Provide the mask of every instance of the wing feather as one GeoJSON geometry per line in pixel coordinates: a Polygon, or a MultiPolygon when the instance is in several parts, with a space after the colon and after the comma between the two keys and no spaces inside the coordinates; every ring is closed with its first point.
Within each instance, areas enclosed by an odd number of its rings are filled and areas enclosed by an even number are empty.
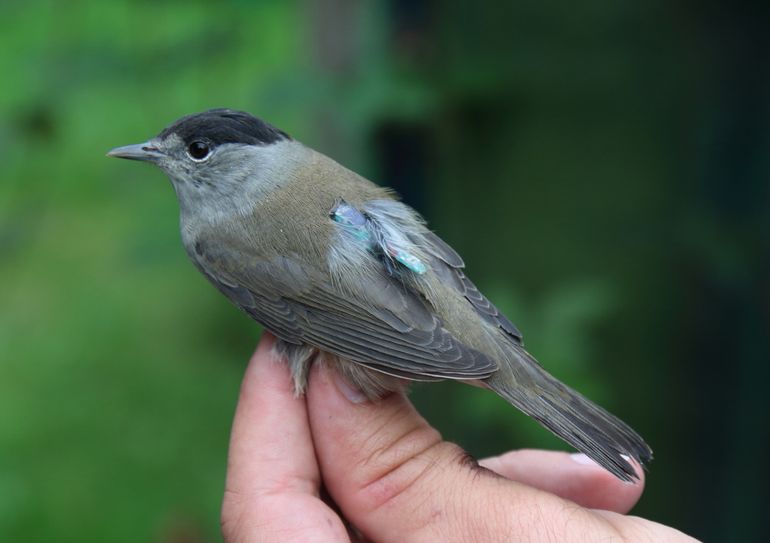
{"type": "Polygon", "coordinates": [[[201,247],[197,263],[209,280],[244,311],[284,340],[293,343],[306,343],[349,359],[375,370],[415,380],[456,379],[479,379],[487,377],[497,370],[497,361],[463,344],[444,328],[440,319],[432,313],[424,299],[397,280],[387,275],[386,271],[372,276],[370,284],[360,285],[360,290],[370,293],[380,293],[378,304],[373,304],[371,299],[361,300],[339,290],[319,269],[284,255],[270,259],[259,259],[253,256],[222,251],[213,246],[201,247]]]}
{"type": "Polygon", "coordinates": [[[464,263],[461,257],[445,242],[439,236],[432,232],[428,232],[422,236],[425,240],[427,252],[434,257],[432,268],[440,274],[445,284],[452,285],[460,292],[482,318],[506,332],[514,340],[520,344],[522,339],[522,335],[518,328],[486,298],[463,272],[464,263]]]}

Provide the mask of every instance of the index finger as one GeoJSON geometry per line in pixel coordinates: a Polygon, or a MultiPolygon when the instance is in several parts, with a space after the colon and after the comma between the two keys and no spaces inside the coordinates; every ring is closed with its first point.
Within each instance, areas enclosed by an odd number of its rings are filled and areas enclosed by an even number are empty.
{"type": "Polygon", "coordinates": [[[247,368],[241,388],[231,434],[228,462],[227,491],[243,495],[279,490],[292,490],[310,493],[318,492],[320,477],[315,458],[304,399],[294,394],[292,381],[285,363],[273,353],[274,336],[265,333],[247,368]]]}
{"type": "Polygon", "coordinates": [[[347,532],[340,518],[319,498],[320,476],[309,429],[305,399],[294,394],[293,383],[285,360],[279,359],[273,351],[274,337],[265,333],[245,373],[231,434],[226,485],[221,517],[224,541],[307,542],[348,541],[347,532]]]}

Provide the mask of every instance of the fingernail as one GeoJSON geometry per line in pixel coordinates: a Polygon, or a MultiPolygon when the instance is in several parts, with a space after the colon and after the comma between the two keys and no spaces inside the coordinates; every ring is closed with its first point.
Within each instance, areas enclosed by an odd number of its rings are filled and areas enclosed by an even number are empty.
{"type": "Polygon", "coordinates": [[[599,465],[592,459],[583,453],[573,453],[569,456],[577,463],[583,465],[590,466],[594,466],[598,467],[599,465]]]}
{"type": "Polygon", "coordinates": [[[330,370],[334,381],[338,389],[346,399],[352,403],[359,404],[367,401],[367,398],[360,389],[350,384],[335,370],[330,370]]]}

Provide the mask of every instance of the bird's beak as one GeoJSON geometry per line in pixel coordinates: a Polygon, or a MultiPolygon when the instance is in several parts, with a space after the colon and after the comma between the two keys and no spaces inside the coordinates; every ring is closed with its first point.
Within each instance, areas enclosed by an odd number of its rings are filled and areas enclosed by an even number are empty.
{"type": "Polygon", "coordinates": [[[130,145],[114,148],[107,153],[107,157],[115,157],[127,159],[153,162],[165,155],[150,141],[143,143],[130,145]]]}

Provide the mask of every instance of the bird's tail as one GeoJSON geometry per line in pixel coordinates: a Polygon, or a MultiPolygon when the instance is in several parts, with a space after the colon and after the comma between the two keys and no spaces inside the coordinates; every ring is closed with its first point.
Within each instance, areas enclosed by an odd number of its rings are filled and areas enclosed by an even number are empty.
{"type": "Polygon", "coordinates": [[[594,460],[621,480],[631,482],[639,478],[628,458],[633,458],[642,465],[652,459],[652,450],[637,433],[622,421],[549,375],[530,354],[517,346],[511,354],[514,359],[485,382],[491,389],[574,447],[594,460]]]}

